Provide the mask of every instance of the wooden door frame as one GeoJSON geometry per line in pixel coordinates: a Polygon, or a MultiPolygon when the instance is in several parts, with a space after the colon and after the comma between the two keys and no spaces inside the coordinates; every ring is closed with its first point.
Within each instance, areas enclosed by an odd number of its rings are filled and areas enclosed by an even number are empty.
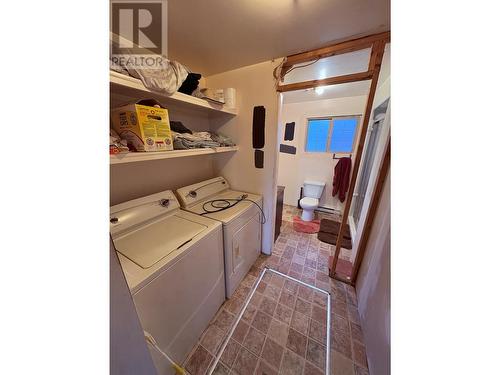
{"type": "MultiPolygon", "coordinates": [[[[348,191],[338,235],[334,254],[330,262],[330,277],[352,284],[359,269],[365,249],[358,248],[352,275],[350,279],[346,279],[335,273],[335,269],[338,261],[343,235],[347,227],[347,223],[362,157],[369,124],[382,61],[386,44],[390,41],[390,31],[382,33],[375,34],[338,43],[325,47],[286,57],[282,65],[276,90],[282,92],[307,89],[325,85],[342,84],[367,80],[371,80],[371,83],[359,137],[357,142],[354,162],[348,191]],[[322,79],[288,84],[283,84],[283,78],[292,67],[296,64],[314,61],[327,57],[361,50],[371,48],[370,58],[367,71],[322,79]]],[[[365,225],[360,236],[368,236],[370,226],[365,225]]],[[[365,241],[359,245],[366,246],[365,241]]],[[[369,206],[374,202],[376,195],[369,206]]]]}

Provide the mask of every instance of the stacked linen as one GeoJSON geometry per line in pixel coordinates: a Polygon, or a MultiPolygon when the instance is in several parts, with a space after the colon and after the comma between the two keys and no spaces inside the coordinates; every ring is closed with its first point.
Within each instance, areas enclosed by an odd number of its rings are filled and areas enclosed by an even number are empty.
{"type": "Polygon", "coordinates": [[[221,144],[213,140],[212,139],[210,133],[206,132],[193,132],[192,134],[186,133],[182,133],[172,132],[174,140],[174,149],[181,149],[204,148],[212,148],[219,147],[221,144]]]}
{"type": "Polygon", "coordinates": [[[204,132],[182,133],[172,131],[174,149],[181,149],[204,148],[211,148],[229,146],[233,146],[235,145],[230,138],[223,135],[208,132],[204,132]]]}
{"type": "Polygon", "coordinates": [[[228,146],[235,146],[235,143],[228,137],[224,135],[220,134],[211,133],[212,140],[219,143],[221,147],[228,146]]]}

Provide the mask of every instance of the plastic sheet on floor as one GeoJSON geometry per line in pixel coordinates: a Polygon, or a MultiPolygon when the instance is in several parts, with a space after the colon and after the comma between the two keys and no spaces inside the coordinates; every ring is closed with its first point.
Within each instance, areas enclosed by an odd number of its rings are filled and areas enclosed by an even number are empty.
{"type": "Polygon", "coordinates": [[[329,293],[317,287],[313,286],[269,268],[265,267],[258,277],[230,329],[207,373],[208,374],[290,374],[330,374],[330,336],[330,323],[331,297],[329,293]]]}

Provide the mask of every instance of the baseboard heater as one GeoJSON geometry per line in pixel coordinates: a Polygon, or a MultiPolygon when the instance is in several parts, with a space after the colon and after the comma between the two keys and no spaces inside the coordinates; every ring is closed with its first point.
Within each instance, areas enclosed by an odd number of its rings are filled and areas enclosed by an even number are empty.
{"type": "Polygon", "coordinates": [[[314,211],[317,211],[329,213],[334,213],[339,214],[342,212],[339,210],[327,207],[320,206],[314,211]]]}

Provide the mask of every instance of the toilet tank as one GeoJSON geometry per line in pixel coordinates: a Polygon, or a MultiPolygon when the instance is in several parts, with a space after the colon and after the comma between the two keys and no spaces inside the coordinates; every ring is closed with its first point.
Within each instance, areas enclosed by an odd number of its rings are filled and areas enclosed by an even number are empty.
{"type": "Polygon", "coordinates": [[[304,188],[303,192],[305,197],[320,199],[324,188],[325,184],[324,182],[308,180],[304,181],[304,188]]]}

